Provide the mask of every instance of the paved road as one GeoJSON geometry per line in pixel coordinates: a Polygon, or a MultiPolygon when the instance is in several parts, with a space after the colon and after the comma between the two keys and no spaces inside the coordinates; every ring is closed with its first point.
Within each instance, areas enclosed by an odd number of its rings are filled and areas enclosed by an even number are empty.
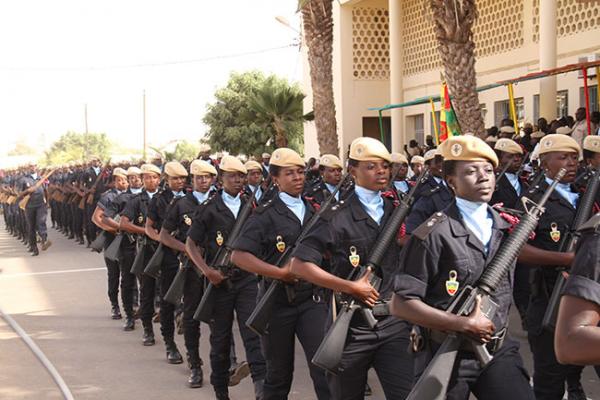
{"type": "MultiPolygon", "coordinates": [[[[187,365],[168,365],[165,360],[164,346],[159,342],[155,347],[142,347],[141,342],[141,326],[131,333],[121,331],[122,322],[109,319],[109,308],[106,293],[106,274],[101,256],[74,243],[55,231],[49,231],[54,245],[38,257],[30,257],[23,246],[7,233],[0,222],[0,306],[8,313],[27,331],[56,367],[78,400],[165,399],[171,398],[200,400],[213,398],[212,388],[207,384],[199,389],[186,388],[187,365]]],[[[61,399],[60,394],[52,380],[26,346],[4,322],[0,319],[0,399],[61,399]]],[[[296,351],[296,372],[290,400],[314,399],[305,359],[298,345],[296,351]]],[[[589,399],[600,399],[600,385],[592,369],[587,367],[583,380],[589,399]]],[[[249,378],[230,390],[232,399],[253,399],[253,387],[249,378]]],[[[531,359],[523,333],[516,327],[513,335],[522,341],[522,352],[527,366],[531,371],[531,359]]],[[[208,327],[202,325],[201,357],[208,363],[208,327]]],[[[384,397],[373,373],[369,380],[375,390],[371,400],[380,400],[384,397]]],[[[243,359],[243,348],[236,330],[236,342],[239,358],[243,359]]],[[[176,338],[180,350],[184,350],[182,336],[176,338]]],[[[208,383],[209,367],[205,368],[205,378],[208,383]]],[[[513,327],[519,326],[513,316],[513,327]]]]}

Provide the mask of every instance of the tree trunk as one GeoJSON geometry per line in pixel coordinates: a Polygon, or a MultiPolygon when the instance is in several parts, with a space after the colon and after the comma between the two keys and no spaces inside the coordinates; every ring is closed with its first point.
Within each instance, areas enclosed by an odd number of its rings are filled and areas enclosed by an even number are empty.
{"type": "Polygon", "coordinates": [[[334,97],[333,92],[332,56],[333,44],[333,23],[332,10],[333,0],[310,0],[302,9],[304,37],[308,50],[308,57],[313,98],[314,121],[316,128],[320,154],[332,154],[339,155],[339,151],[334,97]]]}
{"type": "Polygon", "coordinates": [[[288,142],[286,133],[285,128],[280,120],[276,119],[275,120],[272,124],[273,128],[275,132],[275,142],[276,148],[288,147],[288,142]]]}
{"type": "Polygon", "coordinates": [[[472,28],[477,15],[476,0],[430,0],[434,23],[434,32],[438,42],[438,48],[444,67],[445,75],[456,114],[462,133],[472,133],[485,138],[485,127],[476,90],[475,51],[472,28]]]}

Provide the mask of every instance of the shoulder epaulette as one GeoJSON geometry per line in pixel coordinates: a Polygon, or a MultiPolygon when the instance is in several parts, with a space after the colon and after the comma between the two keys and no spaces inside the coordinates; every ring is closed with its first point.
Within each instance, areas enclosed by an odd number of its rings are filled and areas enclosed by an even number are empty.
{"type": "Polygon", "coordinates": [[[597,213],[594,215],[586,222],[579,227],[578,231],[593,230],[597,230],[600,226],[600,213],[597,213]]]}
{"type": "Polygon", "coordinates": [[[427,220],[414,230],[412,234],[418,238],[423,240],[440,225],[440,223],[447,219],[447,215],[441,212],[436,212],[427,220]]]}

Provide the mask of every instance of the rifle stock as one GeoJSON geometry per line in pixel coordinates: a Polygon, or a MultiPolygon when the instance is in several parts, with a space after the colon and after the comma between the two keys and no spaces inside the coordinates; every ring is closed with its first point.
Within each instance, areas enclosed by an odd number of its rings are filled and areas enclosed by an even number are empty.
{"type": "Polygon", "coordinates": [[[125,236],[121,233],[117,234],[111,243],[104,252],[104,257],[109,260],[116,262],[118,261],[118,257],[120,252],[120,246],[124,237],[125,236]]]}
{"type": "Polygon", "coordinates": [[[142,239],[138,239],[136,255],[132,264],[130,272],[131,273],[137,276],[141,275],[144,271],[144,260],[146,249],[146,243],[145,238],[140,238],[142,239]]]}
{"type": "Polygon", "coordinates": [[[164,248],[162,243],[160,243],[157,248],[153,255],[144,269],[143,273],[154,278],[158,278],[160,273],[161,268],[164,255],[164,248]]]}
{"type": "Polygon", "coordinates": [[[180,302],[183,295],[184,288],[186,276],[188,271],[190,267],[187,260],[184,260],[180,265],[178,269],[177,273],[164,297],[164,300],[174,305],[179,305],[180,302]]]}
{"type": "Polygon", "coordinates": [[[94,240],[90,245],[90,247],[94,252],[98,252],[99,253],[102,251],[107,240],[108,239],[106,231],[102,231],[94,240]]]}

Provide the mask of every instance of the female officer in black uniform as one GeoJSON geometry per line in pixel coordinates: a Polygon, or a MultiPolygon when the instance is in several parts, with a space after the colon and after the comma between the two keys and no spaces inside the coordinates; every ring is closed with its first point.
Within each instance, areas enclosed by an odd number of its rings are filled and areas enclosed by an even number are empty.
{"type": "MultiPolygon", "coordinates": [[[[437,212],[413,232],[401,255],[399,274],[396,276],[391,310],[392,314],[432,331],[428,338],[435,337],[434,332],[456,332],[468,335],[494,346],[494,359],[482,370],[474,354],[467,350],[460,350],[448,388],[447,399],[467,400],[471,391],[477,398],[489,400],[523,399],[532,400],[533,395],[518,349],[518,342],[506,337],[511,294],[512,273],[506,276],[492,298],[498,305],[498,310],[492,321],[486,318],[476,305],[475,311],[469,316],[459,316],[443,311],[449,306],[460,287],[466,285],[474,285],[482,274],[487,263],[493,258],[510,226],[487,203],[491,198],[495,185],[494,169],[498,163],[497,156],[489,146],[479,138],[464,135],[450,138],[439,148],[445,160],[443,168],[446,181],[455,194],[455,200],[442,212],[437,212]]],[[[439,346],[439,340],[430,339],[417,361],[415,370],[420,374],[439,346]]]]}
{"type": "MultiPolygon", "coordinates": [[[[304,186],[305,174],[305,162],[295,151],[285,148],[279,148],[272,153],[270,161],[270,173],[279,190],[278,196],[257,209],[247,222],[234,245],[235,250],[231,260],[242,269],[270,278],[294,283],[294,278],[289,269],[289,264],[280,268],[274,265],[287,246],[293,246],[305,222],[309,220],[314,212],[311,206],[301,195],[304,186]]],[[[295,337],[297,336],[305,352],[317,398],[321,400],[330,398],[324,371],[309,363],[323,338],[323,331],[318,328],[324,326],[326,317],[326,307],[310,283],[295,283],[296,296],[293,302],[289,303],[284,289],[280,289],[269,324],[269,332],[262,337],[262,345],[267,364],[267,372],[264,385],[264,400],[287,399],[293,379],[295,337]]],[[[266,283],[261,289],[266,291],[266,283]]]]}
{"type": "Polygon", "coordinates": [[[210,338],[211,383],[219,400],[229,399],[228,389],[233,317],[235,312],[255,387],[256,399],[262,399],[262,388],[265,375],[265,362],[261,353],[259,337],[244,325],[256,305],[257,287],[257,277],[233,266],[227,273],[211,268],[206,264],[212,261],[220,246],[226,243],[240,209],[244,206],[246,199],[241,197],[246,170],[243,164],[234,156],[224,156],[220,164],[221,176],[223,188],[199,207],[193,218],[192,225],[189,230],[185,248],[189,257],[215,287],[214,292],[214,307],[213,320],[210,324],[211,333],[210,338]],[[219,286],[227,278],[231,284],[231,289],[219,286]]]}
{"type": "MultiPolygon", "coordinates": [[[[372,305],[377,299],[388,300],[391,296],[391,282],[398,264],[399,247],[395,244],[387,250],[381,264],[381,271],[376,271],[383,281],[380,294],[369,284],[368,275],[356,281],[350,281],[346,279],[354,268],[366,260],[381,230],[390,216],[394,207],[391,200],[382,197],[381,192],[389,183],[391,155],[382,143],[372,138],[363,137],[353,141],[350,147],[349,162],[350,172],[356,181],[353,194],[324,214],[302,242],[298,243],[293,253],[292,271],[304,280],[337,292],[349,294],[361,301],[372,305]],[[323,268],[325,257],[329,258],[330,272],[323,268]]],[[[332,398],[348,400],[363,399],[368,370],[373,366],[388,399],[404,399],[410,390],[413,380],[413,369],[412,356],[407,353],[409,328],[406,323],[390,316],[380,316],[373,330],[357,312],[351,322],[346,345],[343,352],[338,375],[329,377],[332,398]]],[[[327,320],[325,328],[331,323],[331,317],[327,320]]]]}
{"type": "MultiPolygon", "coordinates": [[[[193,177],[193,191],[189,192],[184,196],[175,200],[170,207],[160,232],[160,238],[162,243],[177,252],[185,254],[185,242],[188,230],[192,223],[192,218],[198,206],[208,199],[211,193],[210,189],[214,178],[217,174],[216,169],[206,161],[200,160],[194,160],[190,167],[190,172],[193,177]]],[[[187,358],[190,369],[190,376],[188,380],[188,385],[193,388],[201,387],[203,383],[202,361],[199,354],[200,322],[193,319],[194,313],[203,295],[204,281],[199,277],[197,272],[189,268],[186,273],[184,288],[183,313],[183,326],[185,345],[187,352],[187,358]]]]}

